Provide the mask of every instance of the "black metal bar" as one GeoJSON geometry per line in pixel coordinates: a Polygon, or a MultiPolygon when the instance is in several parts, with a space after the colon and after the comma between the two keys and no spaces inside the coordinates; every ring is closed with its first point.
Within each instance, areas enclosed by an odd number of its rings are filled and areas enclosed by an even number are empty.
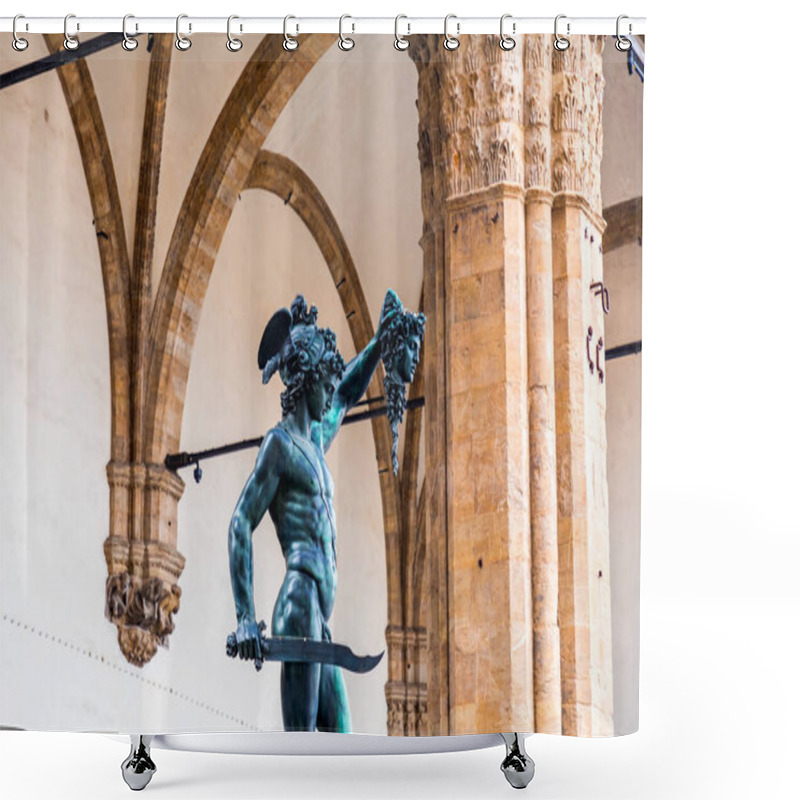
{"type": "Polygon", "coordinates": [[[636,341],[606,350],[605,359],[607,361],[639,353],[642,351],[642,340],[636,341]]]}
{"type": "MultiPolygon", "coordinates": [[[[385,405],[381,407],[349,415],[344,418],[342,424],[348,424],[386,414],[387,409],[385,405]]],[[[406,410],[424,406],[424,397],[412,399],[407,402],[406,410]]]]}
{"type": "Polygon", "coordinates": [[[165,459],[165,466],[169,469],[173,471],[195,464],[202,460],[213,457],[255,447],[259,448],[264,436],[241,441],[237,443],[222,446],[194,453],[180,452],[182,453],[167,455],[165,459]]]}
{"type": "Polygon", "coordinates": [[[385,401],[385,396],[381,395],[374,398],[367,398],[358,402],[353,405],[356,407],[367,405],[371,405],[375,403],[385,401]]]}
{"type": "Polygon", "coordinates": [[[644,52],[638,43],[635,38],[631,37],[631,46],[628,51],[628,55],[627,59],[629,74],[637,74],[643,83],[644,79],[644,63],[645,59],[644,52]]]}
{"type": "MultiPolygon", "coordinates": [[[[112,32],[81,41],[80,45],[75,51],[62,50],[4,73],[0,75],[0,90],[49,71],[67,63],[73,62],[86,57],[109,47],[120,44],[123,38],[122,33],[112,32]]],[[[129,38],[135,38],[138,34],[129,34],[129,38]]]]}
{"type": "MultiPolygon", "coordinates": [[[[164,462],[166,467],[172,471],[176,471],[204,460],[214,457],[247,449],[260,447],[264,437],[254,438],[193,453],[185,452],[167,455],[164,462]]],[[[350,414],[345,417],[342,424],[349,424],[373,417],[387,414],[387,406],[381,407],[354,414],[350,414]]],[[[408,400],[406,408],[411,409],[424,406],[424,397],[408,400]]]]}

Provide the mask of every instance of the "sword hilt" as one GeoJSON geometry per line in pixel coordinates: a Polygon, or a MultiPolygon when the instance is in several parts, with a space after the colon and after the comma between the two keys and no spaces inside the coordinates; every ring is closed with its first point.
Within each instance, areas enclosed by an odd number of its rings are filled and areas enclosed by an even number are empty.
{"type": "MultiPolygon", "coordinates": [[[[238,642],[236,632],[233,632],[227,636],[226,647],[226,652],[229,657],[236,657],[238,654],[238,642]]],[[[263,619],[258,623],[259,637],[259,649],[260,653],[265,653],[266,649],[262,647],[262,642],[263,634],[266,629],[266,624],[263,619]]],[[[257,671],[261,671],[263,664],[263,659],[260,654],[254,659],[255,663],[255,667],[257,671]]]]}

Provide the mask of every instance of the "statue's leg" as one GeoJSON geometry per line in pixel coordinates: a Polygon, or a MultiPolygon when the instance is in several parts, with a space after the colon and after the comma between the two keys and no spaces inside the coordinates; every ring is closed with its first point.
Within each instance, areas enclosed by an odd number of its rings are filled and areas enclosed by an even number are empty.
{"type": "MultiPolygon", "coordinates": [[[[317,585],[313,578],[297,570],[288,570],[278,597],[272,619],[272,633],[276,636],[292,636],[321,639],[322,617],[319,609],[317,585]]],[[[315,731],[317,722],[320,679],[320,664],[284,662],[281,669],[281,692],[283,723],[285,731],[315,731]]]]}
{"type": "Polygon", "coordinates": [[[327,731],[345,733],[352,733],[352,725],[346,689],[341,668],[330,664],[322,664],[321,668],[320,683],[320,695],[317,726],[320,731],[327,731]]]}
{"type": "Polygon", "coordinates": [[[283,722],[285,731],[315,731],[317,722],[320,669],[320,664],[285,662],[281,668],[281,693],[283,722]]]}

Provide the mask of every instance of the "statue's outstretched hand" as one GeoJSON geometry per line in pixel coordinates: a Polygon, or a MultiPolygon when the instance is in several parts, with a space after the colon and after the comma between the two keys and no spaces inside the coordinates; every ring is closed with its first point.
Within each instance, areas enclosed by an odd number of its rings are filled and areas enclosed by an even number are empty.
{"type": "Polygon", "coordinates": [[[376,334],[376,339],[380,341],[394,318],[404,310],[396,294],[390,287],[387,291],[381,312],[380,320],[376,334]]]}

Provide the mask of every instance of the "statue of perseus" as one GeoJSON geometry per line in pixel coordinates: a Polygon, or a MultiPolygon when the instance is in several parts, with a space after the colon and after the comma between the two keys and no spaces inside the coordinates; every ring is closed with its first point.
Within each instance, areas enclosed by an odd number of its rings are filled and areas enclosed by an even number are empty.
{"type": "Polygon", "coordinates": [[[345,366],[332,330],[317,326],[317,309],[298,294],[289,310],[280,308],[267,324],[259,347],[258,364],[265,384],[277,371],[286,387],[281,396],[282,418],[263,438],[254,466],[237,503],[230,523],[228,542],[230,571],[238,628],[227,640],[228,655],[254,660],[259,670],[263,660],[281,660],[281,696],[284,730],[351,731],[351,717],[341,667],[362,673],[376,666],[381,656],[355,656],[346,646],[333,643],[329,625],[337,584],[336,525],[333,505],[334,487],[324,456],[340,428],[346,413],[364,396],[382,353],[391,355],[392,387],[411,380],[418,362],[425,317],[404,310],[394,291],[388,290],[375,337],[345,366]],[[270,639],[264,635],[265,622],[258,622],[254,607],[252,533],[268,510],[272,518],[286,563],[286,573],[273,610],[270,639]],[[415,325],[404,322],[410,315],[415,325]]]}

